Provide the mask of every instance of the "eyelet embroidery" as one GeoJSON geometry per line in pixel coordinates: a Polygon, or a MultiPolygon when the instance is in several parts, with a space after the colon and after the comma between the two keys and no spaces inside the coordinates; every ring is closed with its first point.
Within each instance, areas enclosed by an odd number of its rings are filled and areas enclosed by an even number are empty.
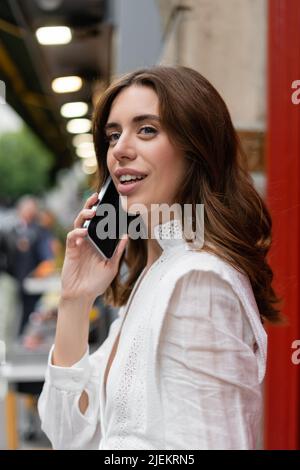
{"type": "Polygon", "coordinates": [[[163,224],[159,225],[154,228],[154,232],[157,237],[157,238],[165,240],[176,239],[182,239],[182,226],[179,220],[178,219],[174,219],[163,224]]]}
{"type": "MultiPolygon", "coordinates": [[[[120,383],[114,395],[114,399],[116,410],[116,422],[118,431],[118,435],[115,442],[116,449],[126,449],[126,439],[129,435],[128,424],[130,422],[134,422],[134,428],[139,429],[145,421],[145,412],[144,408],[145,400],[145,380],[139,379],[137,382],[135,379],[137,375],[136,373],[140,366],[139,362],[144,354],[143,350],[145,346],[144,335],[145,337],[145,322],[141,322],[133,339],[130,347],[130,351],[127,357],[120,383]],[[129,403],[132,393],[136,396],[135,407],[135,411],[130,409],[129,403]]],[[[143,364],[144,369],[145,371],[145,364],[143,364]]]]}

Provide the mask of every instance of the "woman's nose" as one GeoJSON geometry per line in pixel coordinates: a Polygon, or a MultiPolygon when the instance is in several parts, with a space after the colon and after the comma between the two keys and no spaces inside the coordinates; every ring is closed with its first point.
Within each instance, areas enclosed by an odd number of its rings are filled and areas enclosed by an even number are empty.
{"type": "Polygon", "coordinates": [[[126,139],[121,137],[114,146],[112,151],[113,155],[117,160],[125,158],[133,159],[136,157],[136,153],[134,148],[130,143],[129,139],[126,139]]]}

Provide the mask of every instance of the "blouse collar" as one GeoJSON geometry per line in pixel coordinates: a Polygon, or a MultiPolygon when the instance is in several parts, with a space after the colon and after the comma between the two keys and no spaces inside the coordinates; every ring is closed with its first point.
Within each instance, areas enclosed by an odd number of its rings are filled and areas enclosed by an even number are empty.
{"type": "Polygon", "coordinates": [[[189,244],[185,240],[181,222],[177,219],[173,219],[173,220],[165,222],[166,223],[156,225],[153,230],[155,238],[163,250],[167,250],[175,248],[179,248],[189,250],[189,244]]]}

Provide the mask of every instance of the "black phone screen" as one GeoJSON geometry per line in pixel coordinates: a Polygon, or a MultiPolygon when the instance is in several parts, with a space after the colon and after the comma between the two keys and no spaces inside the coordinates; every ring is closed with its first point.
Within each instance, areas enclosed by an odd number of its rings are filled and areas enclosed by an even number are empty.
{"type": "Polygon", "coordinates": [[[88,228],[88,235],[91,241],[105,258],[110,259],[113,255],[121,238],[124,233],[128,233],[128,229],[129,223],[138,215],[128,215],[122,207],[119,195],[111,178],[109,176],[109,179],[103,187],[107,186],[103,194],[100,191],[99,200],[95,216],[90,221],[88,228]]]}

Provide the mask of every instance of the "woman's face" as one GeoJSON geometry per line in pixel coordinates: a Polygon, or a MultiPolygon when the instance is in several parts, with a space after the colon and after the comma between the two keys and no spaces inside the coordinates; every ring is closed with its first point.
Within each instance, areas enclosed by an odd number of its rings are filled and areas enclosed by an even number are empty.
{"type": "Polygon", "coordinates": [[[119,193],[127,198],[127,209],[133,204],[143,204],[150,212],[152,204],[165,204],[172,205],[176,193],[184,177],[186,162],[182,151],[178,150],[170,141],[167,134],[159,122],[159,103],[157,94],[150,87],[133,85],[123,90],[113,101],[105,129],[106,136],[109,140],[109,146],[107,156],[107,165],[111,176],[119,193]],[[147,176],[140,181],[122,184],[119,176],[114,173],[119,169],[126,170],[127,174],[131,175],[131,169],[147,176]]]}

